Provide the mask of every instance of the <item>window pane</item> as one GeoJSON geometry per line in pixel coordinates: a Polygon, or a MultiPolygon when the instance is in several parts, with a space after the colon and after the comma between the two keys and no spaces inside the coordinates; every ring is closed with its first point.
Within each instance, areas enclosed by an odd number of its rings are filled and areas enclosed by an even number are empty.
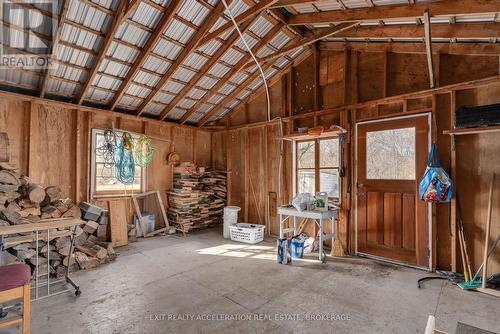
{"type": "Polygon", "coordinates": [[[338,137],[334,139],[319,140],[320,156],[320,167],[339,167],[339,142],[338,137]]]}
{"type": "Polygon", "coordinates": [[[315,143],[316,142],[313,141],[309,142],[298,142],[298,155],[297,159],[298,163],[298,168],[314,168],[315,166],[315,143]]]}
{"type": "Polygon", "coordinates": [[[303,193],[307,192],[313,194],[315,193],[315,171],[313,170],[299,170],[298,173],[298,193],[303,193]]]}
{"type": "Polygon", "coordinates": [[[338,170],[334,169],[321,169],[320,172],[320,192],[327,192],[329,197],[334,197],[339,198],[339,175],[338,170]]]}
{"type": "Polygon", "coordinates": [[[411,128],[407,128],[367,132],[366,145],[366,175],[367,179],[415,180],[415,127],[411,128]]]}

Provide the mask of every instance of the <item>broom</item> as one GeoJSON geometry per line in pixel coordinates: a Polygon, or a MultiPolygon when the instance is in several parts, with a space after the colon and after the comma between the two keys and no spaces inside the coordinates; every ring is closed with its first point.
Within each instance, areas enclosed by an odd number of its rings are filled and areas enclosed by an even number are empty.
{"type": "MultiPolygon", "coordinates": [[[[330,255],[336,257],[341,257],[345,256],[344,249],[342,243],[338,238],[338,234],[339,233],[335,233],[334,238],[334,243],[333,243],[330,255]]],[[[336,223],[336,229],[334,229],[338,232],[338,220],[336,223]]]]}

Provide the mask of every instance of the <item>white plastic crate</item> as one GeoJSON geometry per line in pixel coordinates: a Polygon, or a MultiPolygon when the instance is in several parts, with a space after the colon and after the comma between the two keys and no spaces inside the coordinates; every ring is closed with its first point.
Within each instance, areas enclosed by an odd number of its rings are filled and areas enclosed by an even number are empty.
{"type": "Polygon", "coordinates": [[[261,242],[264,238],[264,234],[265,226],[261,225],[248,224],[242,223],[237,223],[239,224],[229,226],[230,230],[230,236],[231,240],[251,244],[255,244],[261,242]]]}

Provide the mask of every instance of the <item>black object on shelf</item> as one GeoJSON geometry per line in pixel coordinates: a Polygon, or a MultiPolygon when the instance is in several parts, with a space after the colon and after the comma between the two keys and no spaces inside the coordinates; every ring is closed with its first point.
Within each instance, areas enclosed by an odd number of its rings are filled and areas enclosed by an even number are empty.
{"type": "Polygon", "coordinates": [[[455,115],[455,128],[465,128],[480,127],[495,126],[500,125],[500,103],[498,104],[494,104],[475,107],[460,107],[456,110],[455,115]]]}

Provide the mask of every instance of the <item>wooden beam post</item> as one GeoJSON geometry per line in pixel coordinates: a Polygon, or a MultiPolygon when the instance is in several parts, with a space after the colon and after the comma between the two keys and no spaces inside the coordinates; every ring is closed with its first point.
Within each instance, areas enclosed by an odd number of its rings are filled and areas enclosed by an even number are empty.
{"type": "Polygon", "coordinates": [[[434,88],[435,86],[434,70],[433,66],[432,47],[431,25],[430,21],[430,17],[428,9],[427,8],[424,12],[424,24],[425,38],[426,52],[428,68],[430,85],[430,88],[434,88]]]}

